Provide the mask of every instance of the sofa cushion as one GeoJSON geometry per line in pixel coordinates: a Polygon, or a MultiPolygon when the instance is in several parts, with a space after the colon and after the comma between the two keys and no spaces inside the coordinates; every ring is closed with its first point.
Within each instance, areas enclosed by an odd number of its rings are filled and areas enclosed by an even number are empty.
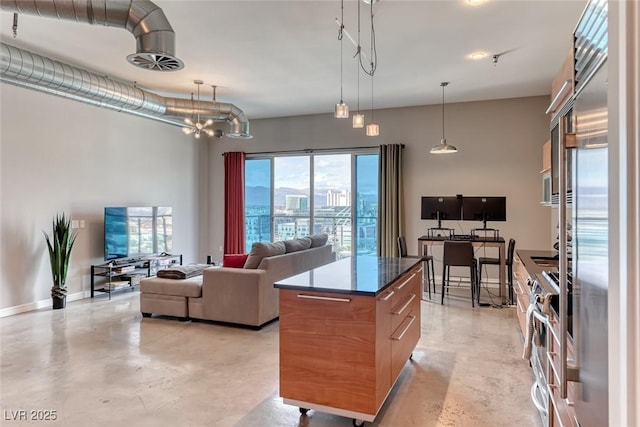
{"type": "Polygon", "coordinates": [[[326,234],[315,234],[317,235],[312,235],[308,237],[311,239],[311,246],[309,247],[313,248],[323,246],[327,243],[328,239],[328,235],[326,234]]]}
{"type": "MultiPolygon", "coordinates": [[[[182,280],[167,279],[158,277],[153,277],[142,279],[140,282],[140,288],[141,294],[153,294],[168,295],[186,297],[200,297],[203,277],[201,276],[194,277],[182,280]]],[[[145,312],[154,312],[153,310],[145,312]]]]}
{"type": "Polygon", "coordinates": [[[244,269],[256,269],[262,260],[262,258],[285,254],[286,250],[284,243],[281,241],[273,243],[257,242],[253,243],[252,248],[244,265],[244,269]]]}
{"type": "Polygon", "coordinates": [[[286,253],[290,253],[308,249],[311,247],[312,241],[310,237],[305,237],[296,239],[288,240],[284,241],[286,253]]]}
{"type": "Polygon", "coordinates": [[[249,254],[225,254],[223,257],[223,267],[238,268],[243,268],[249,254]]]}

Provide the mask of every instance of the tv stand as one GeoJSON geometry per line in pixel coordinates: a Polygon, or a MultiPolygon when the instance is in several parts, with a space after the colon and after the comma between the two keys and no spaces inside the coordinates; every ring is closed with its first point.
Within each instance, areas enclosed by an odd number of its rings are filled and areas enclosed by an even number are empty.
{"type": "Polygon", "coordinates": [[[95,292],[109,293],[109,301],[113,291],[125,289],[133,290],[139,282],[141,278],[155,276],[158,270],[177,264],[182,265],[182,254],[176,255],[168,255],[127,258],[112,260],[103,264],[91,265],[91,298],[94,298],[95,292]]]}

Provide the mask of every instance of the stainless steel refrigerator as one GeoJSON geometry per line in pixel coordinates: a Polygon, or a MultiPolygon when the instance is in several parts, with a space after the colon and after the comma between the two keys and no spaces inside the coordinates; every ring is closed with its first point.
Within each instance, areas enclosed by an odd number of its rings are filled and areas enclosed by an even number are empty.
{"type": "Polygon", "coordinates": [[[582,59],[579,53],[582,48],[590,51],[589,65],[584,67],[582,78],[577,76],[574,112],[577,146],[572,154],[573,167],[572,188],[573,193],[572,220],[572,233],[573,319],[574,361],[578,377],[575,383],[575,414],[581,427],[600,427],[608,425],[608,206],[608,141],[606,3],[595,1],[601,5],[593,19],[595,23],[589,33],[576,33],[576,64],[582,59]],[[584,40],[580,46],[580,35],[584,40]]]}

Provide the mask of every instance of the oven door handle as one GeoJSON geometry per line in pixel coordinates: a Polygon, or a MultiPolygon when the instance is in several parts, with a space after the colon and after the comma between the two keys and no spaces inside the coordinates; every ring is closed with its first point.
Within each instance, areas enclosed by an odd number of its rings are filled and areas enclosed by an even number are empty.
{"type": "Polygon", "coordinates": [[[538,400],[537,394],[536,392],[538,388],[539,390],[539,384],[535,381],[532,386],[530,391],[532,402],[539,412],[543,413],[546,418],[548,415],[548,411],[545,405],[538,400]]]}

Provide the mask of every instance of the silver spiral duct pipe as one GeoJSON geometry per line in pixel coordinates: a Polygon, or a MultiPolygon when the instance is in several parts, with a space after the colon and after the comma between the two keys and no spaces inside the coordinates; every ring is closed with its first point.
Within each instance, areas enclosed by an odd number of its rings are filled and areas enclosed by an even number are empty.
{"type": "Polygon", "coordinates": [[[163,11],[151,1],[141,0],[119,1],[97,0],[0,0],[0,9],[11,12],[53,18],[126,29],[136,37],[136,52],[127,56],[129,62],[141,68],[160,71],[173,71],[182,69],[184,65],[182,61],[175,56],[175,34],[163,11]]]}
{"type": "Polygon", "coordinates": [[[105,77],[4,43],[0,43],[0,81],[21,87],[55,95],[96,106],[139,116],[181,127],[185,125],[183,119],[198,116],[205,120],[210,118],[216,122],[228,122],[230,129],[224,134],[229,137],[247,139],[252,137],[249,132],[249,124],[243,111],[232,104],[176,98],[167,98],[125,83],[118,82],[105,77]]]}

